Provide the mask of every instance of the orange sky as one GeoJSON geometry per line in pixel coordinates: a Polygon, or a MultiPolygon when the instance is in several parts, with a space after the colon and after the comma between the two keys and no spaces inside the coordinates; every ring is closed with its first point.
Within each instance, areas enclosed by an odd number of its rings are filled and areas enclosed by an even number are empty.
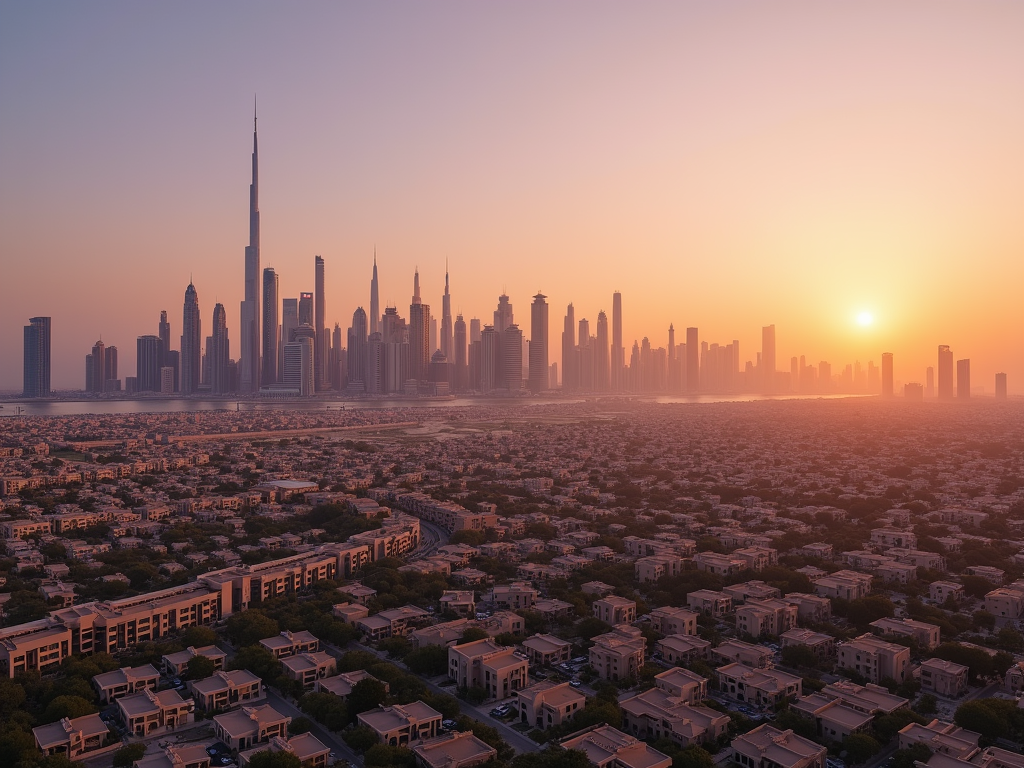
{"type": "Polygon", "coordinates": [[[700,326],[703,341],[740,341],[743,360],[755,358],[762,324],[777,324],[779,368],[794,354],[841,365],[895,352],[897,380],[921,380],[940,342],[972,361],[974,383],[991,392],[994,372],[1008,371],[1011,391],[1024,394],[1024,79],[1024,4],[1017,2],[705,3],[307,4],[302,15],[281,4],[7,4],[0,6],[0,354],[0,389],[20,389],[22,327],[33,314],[53,316],[53,386],[83,387],[84,357],[97,337],[120,348],[121,376],[134,374],[136,336],[156,332],[159,310],[166,308],[179,335],[183,292],[192,274],[201,302],[205,336],[216,300],[226,304],[233,355],[237,353],[247,209],[252,93],[260,91],[262,265],[277,268],[283,297],[313,288],[313,254],[327,259],[327,321],[347,327],[356,305],[367,307],[372,251],[377,245],[382,302],[394,301],[407,316],[414,266],[420,267],[424,298],[439,315],[445,258],[450,259],[454,308],[487,319],[505,287],[528,334],[529,297],[539,289],[549,295],[553,351],[568,301],[593,324],[616,288],[624,293],[625,337],[665,344],[668,324],[700,326]],[[866,309],[877,319],[867,330],[853,322],[866,309]]]}

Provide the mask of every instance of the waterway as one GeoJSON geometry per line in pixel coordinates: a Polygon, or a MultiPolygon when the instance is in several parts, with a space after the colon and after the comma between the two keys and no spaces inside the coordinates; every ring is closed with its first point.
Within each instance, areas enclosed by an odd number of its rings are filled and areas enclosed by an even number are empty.
{"type": "Polygon", "coordinates": [[[529,397],[492,398],[488,397],[420,398],[372,398],[348,400],[334,399],[256,399],[244,400],[169,398],[54,400],[0,400],[0,417],[31,416],[116,415],[121,414],[217,411],[310,411],[407,408],[510,407],[532,407],[556,404],[568,404],[599,400],[611,404],[617,401],[636,401],[669,404],[717,403],[847,398],[856,395],[777,395],[738,394],[730,395],[656,396],[529,397]]]}

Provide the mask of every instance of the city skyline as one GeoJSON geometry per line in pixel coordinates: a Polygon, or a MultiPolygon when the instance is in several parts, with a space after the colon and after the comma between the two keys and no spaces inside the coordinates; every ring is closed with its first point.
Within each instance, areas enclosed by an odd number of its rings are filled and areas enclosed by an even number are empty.
{"type": "MultiPolygon", "coordinates": [[[[896,380],[923,382],[939,342],[972,361],[971,380],[991,393],[996,372],[1008,372],[1010,394],[1024,392],[1023,311],[1015,299],[1024,249],[1015,219],[1021,202],[1022,141],[1023,117],[1012,88],[1024,59],[1009,30],[1020,27],[1020,8],[985,3],[985,12],[910,4],[902,8],[816,9],[789,3],[771,11],[744,4],[740,14],[690,8],[657,10],[647,20],[602,6],[582,17],[572,4],[551,10],[550,31],[536,32],[515,11],[410,11],[405,19],[385,19],[375,11],[324,11],[325,30],[343,22],[378,44],[389,21],[405,36],[417,20],[435,30],[447,18],[461,54],[476,53],[505,88],[483,93],[457,58],[428,58],[416,82],[440,97],[464,87],[470,101],[447,116],[430,110],[416,131],[390,128],[384,145],[370,135],[418,98],[401,84],[402,67],[355,75],[338,85],[352,107],[339,112],[312,98],[308,85],[287,89],[319,53],[287,61],[291,47],[263,45],[266,58],[245,71],[224,66],[216,100],[203,89],[188,97],[201,72],[190,66],[172,76],[158,68],[170,41],[141,36],[153,50],[139,59],[138,73],[121,73],[97,86],[78,79],[114,63],[113,53],[85,57],[68,85],[32,51],[73,57],[63,24],[97,25],[105,16],[71,9],[60,24],[23,6],[6,8],[0,71],[27,71],[25,84],[0,79],[3,174],[0,226],[6,271],[0,353],[20,360],[27,318],[52,317],[53,389],[82,388],[82,359],[99,337],[119,350],[121,375],[136,369],[134,338],[154,333],[153,306],[168,310],[175,335],[182,292],[192,273],[206,324],[222,302],[234,357],[244,359],[244,337],[237,309],[243,299],[241,178],[252,153],[248,240],[258,280],[265,266],[277,270],[282,298],[316,290],[310,256],[326,260],[324,329],[349,326],[356,306],[368,309],[367,279],[376,247],[381,305],[404,309],[409,275],[419,266],[424,304],[443,321],[444,259],[451,267],[451,316],[486,319],[502,289],[520,306],[520,328],[530,334],[524,307],[540,288],[554,310],[548,344],[550,362],[559,362],[559,321],[568,302],[594,331],[601,310],[614,321],[613,290],[625,297],[620,350],[628,364],[634,340],[665,346],[669,328],[699,327],[701,339],[741,342],[741,362],[753,358],[762,327],[778,327],[777,368],[786,371],[794,354],[840,366],[894,352],[896,380]],[[651,44],[651,60],[599,59],[599,44],[610,39],[651,44]],[[260,92],[264,177],[258,180],[256,136],[249,150],[245,127],[254,89],[260,92]],[[508,45],[534,44],[547,65],[515,74],[508,68],[508,45]],[[738,52],[749,41],[755,50],[726,71],[714,65],[713,43],[738,52]],[[468,46],[474,29],[491,29],[496,21],[511,22],[510,32],[485,36],[495,53],[468,46]],[[167,88],[129,100],[133,78],[147,73],[167,88]],[[70,124],[52,120],[39,139],[29,129],[58,107],[77,116],[70,124]],[[632,105],[635,120],[612,120],[601,104],[632,105]],[[105,137],[129,103],[134,111],[114,145],[105,137]],[[830,97],[804,69],[809,62],[827,71],[830,97]],[[687,110],[663,108],[662,93],[687,95],[687,110]],[[872,45],[872,63],[853,67],[866,43],[872,45]],[[530,104],[557,107],[540,123],[530,104]],[[752,36],[763,27],[780,33],[772,43],[752,36]],[[452,182],[424,186],[448,168],[452,182]],[[860,314],[873,313],[874,326],[857,324],[860,314]],[[299,144],[323,155],[315,165],[299,144]]],[[[235,51],[242,41],[199,35],[198,63],[235,51]]],[[[269,8],[251,22],[263,36],[273,23],[306,33],[313,23],[285,23],[269,8]]],[[[23,386],[17,365],[0,373],[0,389],[18,391],[23,386]]],[[[350,73],[361,44],[324,71],[350,73]]]]}

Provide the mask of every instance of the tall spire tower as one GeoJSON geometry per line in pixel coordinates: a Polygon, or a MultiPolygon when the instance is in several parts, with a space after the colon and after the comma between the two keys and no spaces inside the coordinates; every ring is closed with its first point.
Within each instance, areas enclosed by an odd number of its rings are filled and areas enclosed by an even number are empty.
{"type": "Polygon", "coordinates": [[[442,308],[440,350],[447,359],[449,363],[453,362],[454,353],[453,344],[453,328],[451,310],[451,300],[449,286],[449,278],[447,260],[446,261],[445,288],[443,297],[442,308]]]}
{"type": "Polygon", "coordinates": [[[414,291],[412,299],[412,304],[416,305],[422,303],[421,299],[419,275],[417,266],[414,275],[414,291]]]}
{"type": "Polygon", "coordinates": [[[369,326],[371,335],[381,331],[380,324],[381,315],[379,307],[379,290],[378,275],[376,259],[376,250],[374,246],[373,268],[370,291],[370,311],[369,326]]]}
{"type": "Polygon", "coordinates": [[[244,298],[241,304],[241,344],[239,374],[239,389],[243,392],[254,392],[258,390],[260,379],[260,299],[260,216],[258,206],[258,148],[255,99],[254,100],[254,127],[252,161],[252,180],[250,186],[249,244],[245,249],[245,271],[244,298]]]}

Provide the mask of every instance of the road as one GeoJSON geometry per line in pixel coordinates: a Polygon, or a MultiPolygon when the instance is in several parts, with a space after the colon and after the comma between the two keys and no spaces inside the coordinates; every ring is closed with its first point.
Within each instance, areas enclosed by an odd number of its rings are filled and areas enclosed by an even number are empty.
{"type": "MultiPolygon", "coordinates": [[[[461,699],[456,699],[462,713],[473,719],[495,727],[504,740],[518,752],[538,751],[541,747],[526,736],[503,722],[489,716],[489,709],[498,704],[494,701],[485,707],[477,707],[461,699]]],[[[351,650],[367,651],[390,663],[394,664],[405,671],[409,671],[402,662],[387,658],[387,653],[353,642],[347,647],[351,650]]],[[[452,695],[452,691],[437,685],[431,681],[416,675],[433,693],[452,695]]],[[[328,646],[330,653],[340,653],[340,649],[328,646]]]]}
{"type": "MultiPolygon", "coordinates": [[[[311,718],[307,718],[313,725],[309,731],[326,746],[335,752],[336,758],[344,758],[354,765],[362,765],[362,761],[335,732],[330,731],[311,718]]],[[[299,708],[276,692],[267,687],[267,703],[271,704],[276,710],[293,718],[306,717],[299,708]]]]}
{"type": "Polygon", "coordinates": [[[419,547],[406,555],[406,561],[412,561],[422,559],[437,554],[439,547],[448,543],[449,535],[447,531],[438,526],[420,520],[421,539],[419,547]]]}

